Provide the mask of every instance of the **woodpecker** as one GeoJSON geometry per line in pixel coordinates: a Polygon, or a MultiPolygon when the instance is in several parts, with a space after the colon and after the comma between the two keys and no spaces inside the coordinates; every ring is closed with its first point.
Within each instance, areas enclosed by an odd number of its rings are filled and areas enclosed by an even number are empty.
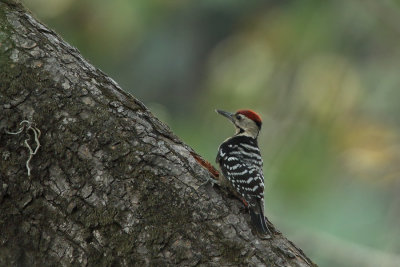
{"type": "Polygon", "coordinates": [[[264,213],[264,189],[263,162],[258,145],[257,140],[262,123],[261,117],[255,112],[251,110],[239,110],[235,113],[232,113],[220,110],[216,110],[216,112],[229,119],[234,125],[236,129],[236,133],[225,141],[219,146],[216,162],[219,166],[223,175],[225,184],[232,189],[234,193],[244,200],[248,205],[251,220],[257,231],[262,234],[270,233],[265,220],[264,213]]]}

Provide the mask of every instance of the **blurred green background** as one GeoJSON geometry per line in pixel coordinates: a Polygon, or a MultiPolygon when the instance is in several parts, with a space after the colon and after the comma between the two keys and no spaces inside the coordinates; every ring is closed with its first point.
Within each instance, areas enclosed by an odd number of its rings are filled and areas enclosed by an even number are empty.
{"type": "Polygon", "coordinates": [[[266,213],[272,222],[321,266],[400,266],[400,32],[400,1],[348,0],[324,1],[268,1],[208,0],[198,1],[176,0],[24,0],[34,14],[60,34],[94,64],[115,79],[121,86],[143,102],[181,138],[209,161],[214,162],[218,145],[233,133],[233,127],[228,121],[214,112],[215,108],[233,111],[242,108],[253,108],[262,115],[264,123],[260,141],[265,167],[266,185],[266,213]]]}

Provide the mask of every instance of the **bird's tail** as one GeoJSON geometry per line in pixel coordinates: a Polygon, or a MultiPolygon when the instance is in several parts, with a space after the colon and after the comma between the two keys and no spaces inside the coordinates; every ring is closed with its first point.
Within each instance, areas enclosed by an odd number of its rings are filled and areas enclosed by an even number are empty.
{"type": "Polygon", "coordinates": [[[259,233],[264,234],[271,233],[268,227],[263,213],[262,206],[261,204],[257,204],[257,206],[255,207],[250,207],[249,209],[251,217],[251,220],[256,229],[259,233]]]}

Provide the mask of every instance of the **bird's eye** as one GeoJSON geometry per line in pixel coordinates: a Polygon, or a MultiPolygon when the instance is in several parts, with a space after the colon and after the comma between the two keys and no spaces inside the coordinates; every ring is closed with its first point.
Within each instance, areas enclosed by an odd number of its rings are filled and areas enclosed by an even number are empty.
{"type": "Polygon", "coordinates": [[[242,119],[242,115],[238,114],[237,113],[236,117],[239,121],[240,120],[242,119]]]}

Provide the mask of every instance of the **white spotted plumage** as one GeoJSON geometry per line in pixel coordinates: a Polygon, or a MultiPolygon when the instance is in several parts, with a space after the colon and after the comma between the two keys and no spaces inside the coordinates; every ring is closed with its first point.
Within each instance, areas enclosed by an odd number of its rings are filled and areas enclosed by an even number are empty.
{"type": "Polygon", "coordinates": [[[264,185],[263,162],[258,145],[257,139],[261,125],[261,118],[255,112],[248,110],[240,110],[234,114],[228,112],[217,110],[218,113],[230,119],[236,128],[236,133],[233,137],[229,138],[220,145],[216,160],[221,170],[223,176],[228,182],[235,192],[239,194],[241,198],[247,202],[249,209],[252,221],[259,232],[264,233],[269,232],[264,215],[264,185]]]}
{"type": "Polygon", "coordinates": [[[264,178],[262,170],[263,162],[258,148],[256,139],[246,136],[234,136],[223,143],[220,147],[217,159],[217,161],[225,178],[229,181],[234,188],[251,206],[255,205],[259,201],[263,202],[264,186],[264,178]]]}

